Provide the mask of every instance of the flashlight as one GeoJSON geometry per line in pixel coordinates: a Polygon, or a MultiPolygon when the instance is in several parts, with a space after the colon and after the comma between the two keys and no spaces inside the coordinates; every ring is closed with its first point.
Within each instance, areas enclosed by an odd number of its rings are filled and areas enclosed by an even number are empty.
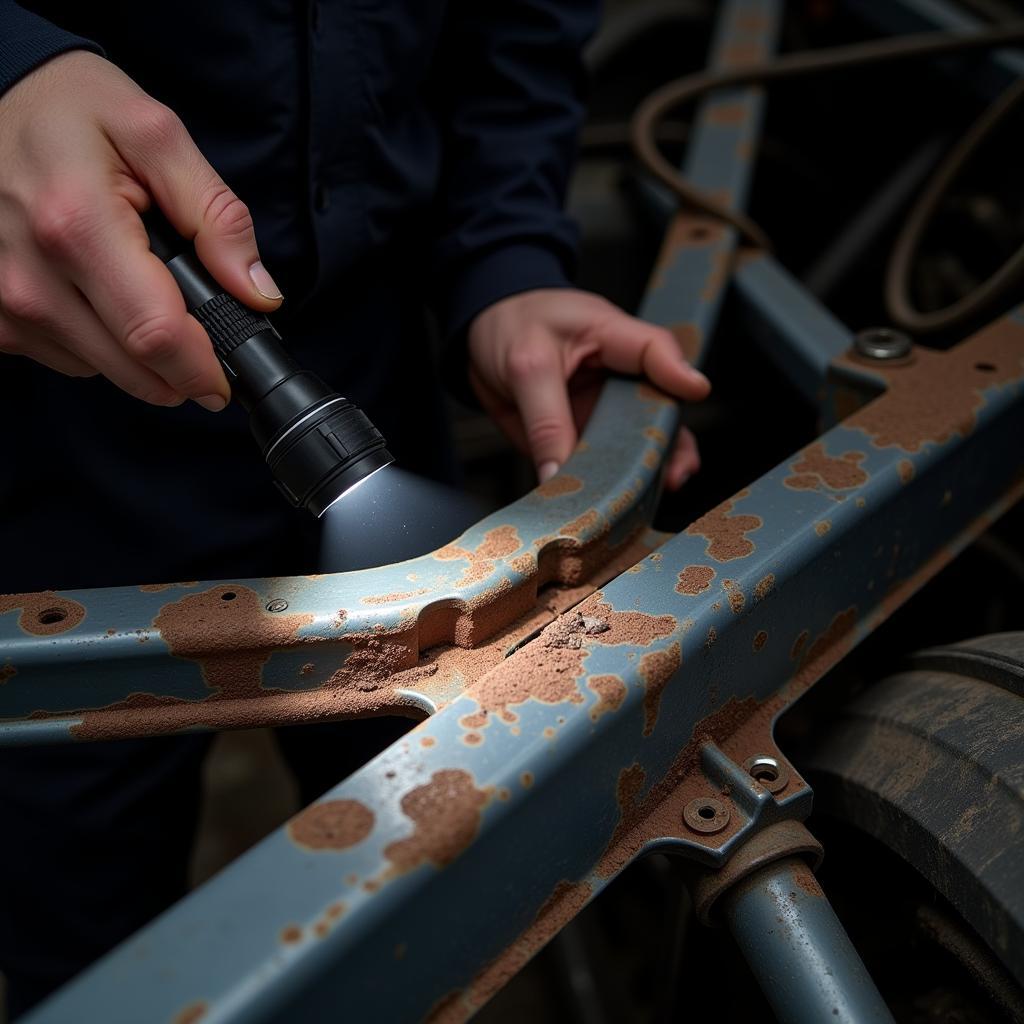
{"type": "Polygon", "coordinates": [[[279,335],[264,314],[251,310],[221,288],[201,264],[192,244],[177,234],[159,211],[152,209],[143,216],[152,251],[166,264],[183,294],[187,310],[204,327],[231,384],[232,392],[249,414],[249,425],[279,489],[294,506],[307,509],[318,517],[351,488],[393,461],[383,436],[355,404],[331,390],[318,376],[300,367],[285,351],[279,335]]]}

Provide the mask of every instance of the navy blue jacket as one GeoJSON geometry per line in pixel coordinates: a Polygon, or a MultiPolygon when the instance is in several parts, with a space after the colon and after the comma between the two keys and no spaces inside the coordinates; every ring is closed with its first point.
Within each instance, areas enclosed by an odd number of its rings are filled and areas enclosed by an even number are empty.
{"type": "Polygon", "coordinates": [[[307,296],[340,287],[349,271],[370,264],[385,274],[401,267],[412,273],[437,310],[445,335],[456,335],[476,313],[502,297],[530,288],[566,284],[576,236],[561,208],[581,116],[581,48],[597,19],[598,0],[72,0],[0,1],[0,92],[55,54],[79,47],[102,53],[181,116],[203,153],[253,211],[263,256],[295,310],[307,296]]]}

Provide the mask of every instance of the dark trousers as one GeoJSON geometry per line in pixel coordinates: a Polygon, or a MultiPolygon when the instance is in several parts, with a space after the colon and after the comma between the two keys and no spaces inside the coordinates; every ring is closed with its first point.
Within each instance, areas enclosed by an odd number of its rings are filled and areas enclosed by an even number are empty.
{"type": "MultiPolygon", "coordinates": [[[[191,405],[169,410],[150,408],[123,395],[101,379],[71,380],[8,356],[0,362],[0,398],[7,434],[0,488],[0,593],[315,572],[319,535],[312,516],[289,509],[270,481],[240,409],[213,415],[191,405]]],[[[0,750],[0,969],[7,975],[9,1011],[15,1017],[143,925],[185,892],[187,863],[196,828],[201,768],[211,737],[199,735],[90,744],[0,750]]],[[[334,293],[329,317],[311,306],[281,325],[297,358],[361,405],[385,434],[396,457],[407,469],[445,481],[454,476],[439,394],[420,312],[390,285],[353,281],[352,302],[334,293]]],[[[303,801],[314,799],[410,727],[408,721],[379,720],[279,730],[278,740],[298,779],[303,801]]]]}

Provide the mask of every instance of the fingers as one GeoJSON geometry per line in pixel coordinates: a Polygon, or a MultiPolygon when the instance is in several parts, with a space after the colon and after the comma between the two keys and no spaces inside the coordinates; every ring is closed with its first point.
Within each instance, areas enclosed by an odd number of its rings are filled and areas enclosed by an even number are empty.
{"type": "MultiPolygon", "coordinates": [[[[228,383],[200,324],[187,313],[179,289],[162,262],[149,251],[148,240],[138,216],[130,205],[93,188],[53,189],[35,217],[35,236],[43,251],[88,301],[106,332],[88,318],[87,344],[95,350],[93,364],[112,379],[134,395],[149,394],[154,404],[167,404],[181,394],[214,411],[223,408],[231,395],[228,383]],[[99,352],[96,343],[104,332],[118,351],[99,352]],[[112,377],[96,358],[118,375],[112,377]]],[[[70,290],[56,281],[50,287],[60,292],[61,308],[77,308],[66,295],[70,290]]],[[[78,324],[57,325],[73,344],[78,335],[78,324]]],[[[37,278],[47,273],[39,267],[37,278]]]]}
{"type": "Polygon", "coordinates": [[[618,372],[645,375],[655,384],[669,393],[688,400],[697,401],[706,397],[712,387],[707,378],[684,359],[673,335],[667,330],[615,310],[599,323],[593,332],[602,362],[607,367],[618,372]]]}
{"type": "Polygon", "coordinates": [[[246,206],[228,187],[198,150],[181,121],[172,111],[147,97],[112,137],[119,152],[150,192],[176,229],[185,237],[193,239],[200,259],[218,282],[244,304],[269,312],[280,304],[282,294],[259,258],[252,219],[246,206]]]}
{"type": "Polygon", "coordinates": [[[676,442],[665,468],[665,485],[668,490],[673,491],[677,490],[695,473],[699,470],[701,462],[696,438],[688,428],[682,426],[677,435],[676,442]]]}
{"type": "Polygon", "coordinates": [[[156,373],[132,358],[111,335],[87,301],[66,282],[37,268],[31,268],[19,279],[8,268],[0,278],[0,298],[5,314],[0,325],[0,347],[23,354],[62,372],[82,376],[100,372],[127,393],[155,405],[178,405],[185,399],[156,373]]]}
{"type": "Polygon", "coordinates": [[[507,370],[508,385],[518,409],[527,443],[541,483],[553,476],[571,453],[576,443],[577,435],[559,351],[555,340],[547,335],[529,339],[509,352],[507,370]]]}

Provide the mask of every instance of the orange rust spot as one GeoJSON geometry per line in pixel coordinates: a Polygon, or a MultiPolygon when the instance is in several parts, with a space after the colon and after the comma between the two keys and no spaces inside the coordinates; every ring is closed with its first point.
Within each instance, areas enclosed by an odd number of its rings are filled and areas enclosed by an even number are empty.
{"type": "Polygon", "coordinates": [[[467,691],[467,695],[477,701],[479,711],[459,720],[463,728],[474,729],[482,727],[493,713],[506,723],[514,723],[519,718],[511,708],[530,700],[551,704],[570,702],[579,704],[585,700],[578,685],[587,651],[585,644],[613,645],[626,643],[646,646],[658,638],[670,634],[678,625],[676,618],[669,615],[655,617],[639,612],[620,612],[603,603],[601,592],[597,592],[546,627],[537,639],[502,661],[467,691]]]}
{"type": "Polygon", "coordinates": [[[790,656],[792,660],[798,660],[805,645],[810,636],[808,630],[803,630],[795,639],[791,649],[790,656]]]}
{"type": "Polygon", "coordinates": [[[664,431],[657,427],[653,426],[649,426],[644,429],[643,433],[646,438],[663,448],[667,446],[668,441],[667,436],[664,431]]]}
{"type": "Polygon", "coordinates": [[[708,542],[706,554],[715,561],[723,562],[746,557],[756,549],[754,543],[745,535],[762,527],[763,522],[760,516],[746,514],[730,515],[736,500],[742,495],[737,495],[699,518],[686,529],[687,535],[704,537],[708,542]]]}
{"type": "Polygon", "coordinates": [[[432,747],[436,742],[434,737],[430,736],[423,736],[420,740],[421,746],[425,747],[432,747]]]}
{"type": "Polygon", "coordinates": [[[730,579],[722,580],[722,587],[726,591],[731,611],[735,614],[739,614],[742,610],[745,604],[745,596],[736,581],[730,579]]]}
{"type": "Polygon", "coordinates": [[[649,736],[653,731],[657,721],[662,694],[666,686],[681,665],[681,647],[679,642],[674,642],[666,650],[647,653],[642,656],[638,665],[638,672],[644,682],[645,690],[643,736],[649,736]]]}
{"type": "Polygon", "coordinates": [[[619,676],[610,674],[591,677],[587,682],[588,688],[597,695],[599,699],[590,710],[590,716],[593,721],[597,721],[602,714],[617,711],[625,699],[627,692],[625,684],[619,676]]]}
{"type": "Polygon", "coordinates": [[[561,528],[558,533],[578,538],[583,534],[595,530],[601,520],[597,509],[590,509],[561,528]]]}
{"type": "Polygon", "coordinates": [[[672,325],[669,329],[675,338],[683,355],[691,364],[697,361],[701,353],[703,341],[702,332],[696,324],[689,322],[682,322],[672,325]]]}
{"type": "Polygon", "coordinates": [[[711,124],[722,125],[733,125],[741,123],[747,119],[747,108],[743,103],[738,102],[734,103],[719,103],[713,104],[706,114],[707,119],[711,124]]]}
{"type": "Polygon", "coordinates": [[[358,801],[347,799],[337,799],[310,805],[289,822],[287,827],[290,838],[297,844],[309,850],[343,850],[355,845],[365,839],[373,829],[375,818],[372,810],[358,801]]]}
{"type": "Polygon", "coordinates": [[[173,1024],[198,1024],[206,1015],[208,1008],[208,1004],[204,1001],[199,1001],[190,1004],[176,1014],[173,1020],[173,1024]]]}
{"type": "Polygon", "coordinates": [[[86,613],[85,607],[77,601],[57,595],[53,590],[35,593],[6,595],[0,596],[0,615],[19,609],[22,611],[17,624],[21,630],[32,635],[47,636],[59,634],[72,629],[81,623],[86,613]]]}
{"type": "Polygon", "coordinates": [[[645,451],[642,461],[645,467],[652,470],[656,469],[660,463],[660,451],[650,448],[645,451]]]}
{"type": "Polygon", "coordinates": [[[831,521],[826,519],[815,523],[815,531],[818,536],[824,536],[831,530],[831,521]]]}
{"type": "Polygon", "coordinates": [[[710,649],[717,640],[717,632],[714,627],[709,627],[705,643],[705,647],[710,649]]]}
{"type": "Polygon", "coordinates": [[[752,646],[755,653],[760,652],[765,645],[768,639],[768,634],[766,631],[762,630],[755,635],[752,646]]]}
{"type": "Polygon", "coordinates": [[[339,918],[343,915],[346,908],[345,904],[341,902],[335,902],[328,906],[325,911],[325,918],[329,920],[335,920],[339,918]]]}
{"type": "MultiPolygon", "coordinates": [[[[635,500],[636,496],[633,490],[629,489],[614,499],[609,504],[609,512],[613,518],[617,518],[629,508],[635,500]]],[[[648,454],[653,454],[654,458],[653,464],[648,467],[654,469],[659,464],[659,458],[658,453],[648,450],[648,454]]],[[[644,458],[645,465],[648,463],[646,454],[644,458]]]]}
{"type": "Polygon", "coordinates": [[[759,43],[734,43],[724,48],[717,63],[721,68],[733,68],[756,63],[764,59],[764,47],[759,43]]]}
{"type": "Polygon", "coordinates": [[[472,776],[464,770],[447,769],[433,773],[429,782],[410,791],[401,800],[401,810],[414,824],[414,831],[407,838],[390,843],[384,850],[384,855],[399,873],[407,872],[425,862],[440,868],[447,866],[472,842],[477,832],[483,807],[487,801],[487,793],[476,787],[472,776]]]}
{"type": "Polygon", "coordinates": [[[534,780],[533,772],[525,771],[521,774],[520,779],[521,783],[524,788],[532,787],[534,780]]]}
{"type": "Polygon", "coordinates": [[[687,566],[680,571],[675,589],[677,593],[689,596],[696,596],[710,588],[711,582],[715,577],[716,572],[711,566],[697,564],[687,566]]]}
{"type": "Polygon", "coordinates": [[[1019,380],[1024,369],[1024,324],[1004,318],[994,322],[955,348],[945,351],[917,348],[905,365],[884,367],[876,371],[886,379],[886,393],[853,414],[844,425],[864,432],[878,448],[895,447],[908,452],[918,452],[927,443],[943,444],[956,434],[965,437],[974,429],[978,410],[984,405],[983,391],[1019,380]]]}
{"type": "Polygon", "coordinates": [[[13,665],[7,664],[0,668],[0,686],[7,682],[17,674],[17,670],[13,665]]]}
{"type": "Polygon", "coordinates": [[[901,481],[905,484],[910,482],[915,477],[915,469],[913,463],[907,459],[902,459],[898,465],[898,471],[901,481]]]}
{"type": "Polygon", "coordinates": [[[754,586],[753,594],[755,601],[760,601],[765,599],[775,586],[775,578],[774,574],[767,574],[754,586]]]}
{"type": "Polygon", "coordinates": [[[513,555],[522,545],[516,528],[510,524],[489,530],[479,545],[473,550],[466,549],[453,544],[446,545],[434,552],[434,558],[443,561],[465,559],[468,563],[454,586],[461,588],[487,578],[494,570],[496,561],[513,555]]]}
{"type": "Polygon", "coordinates": [[[512,569],[517,573],[524,576],[532,576],[537,570],[537,560],[531,553],[527,552],[512,559],[509,564],[512,569]]]}
{"type": "Polygon", "coordinates": [[[802,690],[817,680],[847,654],[853,645],[854,629],[857,619],[857,606],[851,606],[836,614],[826,629],[810,644],[794,678],[794,682],[798,690],[802,690]]]}
{"type": "Polygon", "coordinates": [[[281,942],[287,944],[293,944],[302,940],[302,929],[295,925],[290,925],[283,929],[280,935],[281,942]]]}
{"type": "Polygon", "coordinates": [[[638,383],[636,386],[636,392],[639,398],[643,401],[664,405],[674,404],[675,400],[664,392],[647,383],[638,383]]]}
{"type": "Polygon", "coordinates": [[[482,742],[482,738],[479,733],[472,732],[465,734],[462,738],[464,743],[471,745],[477,745],[482,742]]]}
{"type": "Polygon", "coordinates": [[[326,938],[330,930],[329,926],[326,922],[318,921],[314,926],[313,930],[316,937],[321,939],[326,938]]]}
{"type": "Polygon", "coordinates": [[[802,451],[801,456],[790,465],[795,475],[787,477],[783,482],[787,488],[799,490],[817,489],[823,487],[833,490],[847,490],[860,486],[868,480],[868,474],[859,464],[865,459],[865,452],[849,451],[838,457],[827,456],[823,442],[816,442],[802,451]]]}
{"type": "Polygon", "coordinates": [[[571,474],[557,474],[535,489],[535,493],[544,498],[552,498],[580,491],[583,487],[583,481],[571,474]]]}
{"type": "Polygon", "coordinates": [[[364,597],[361,599],[362,603],[370,605],[379,605],[404,601],[426,594],[430,592],[430,588],[420,588],[416,590],[364,597]]]}

